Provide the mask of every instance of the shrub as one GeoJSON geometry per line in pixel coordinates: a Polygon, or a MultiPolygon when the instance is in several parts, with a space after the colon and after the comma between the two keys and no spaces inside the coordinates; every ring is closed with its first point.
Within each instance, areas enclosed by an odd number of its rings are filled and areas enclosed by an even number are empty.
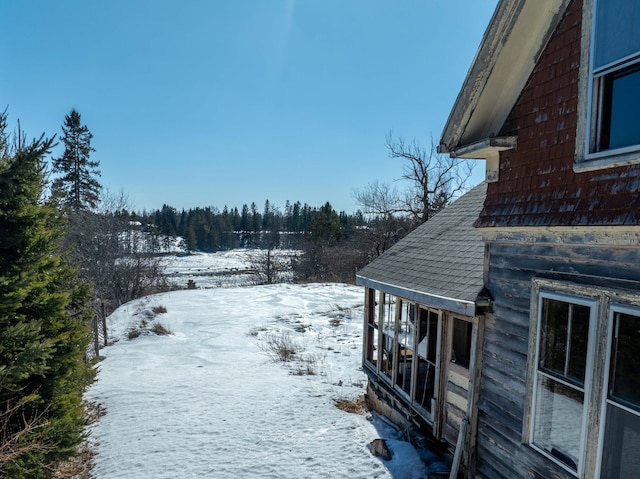
{"type": "Polygon", "coordinates": [[[150,330],[152,332],[158,335],[168,335],[173,334],[172,331],[157,321],[156,323],[154,323],[150,330]]]}
{"type": "Polygon", "coordinates": [[[288,331],[280,333],[271,333],[265,334],[263,341],[258,346],[271,357],[275,361],[288,362],[292,360],[300,348],[292,339],[288,331]]]}
{"type": "Polygon", "coordinates": [[[167,310],[165,306],[159,305],[161,306],[155,306],[152,308],[152,312],[156,314],[160,314],[167,313],[167,310]]]}

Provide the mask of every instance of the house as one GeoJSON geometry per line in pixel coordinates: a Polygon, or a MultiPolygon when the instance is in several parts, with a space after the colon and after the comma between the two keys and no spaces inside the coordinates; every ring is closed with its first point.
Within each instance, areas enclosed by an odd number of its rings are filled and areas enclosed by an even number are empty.
{"type": "Polygon", "coordinates": [[[357,274],[356,283],[365,287],[365,306],[363,366],[369,377],[368,394],[369,403],[403,427],[411,426],[429,434],[436,443],[453,455],[462,423],[475,417],[473,399],[476,386],[478,344],[481,337],[482,317],[490,302],[483,285],[484,245],[481,235],[473,226],[483,207],[487,184],[481,183],[405,237],[357,274]]]}
{"type": "MultiPolygon", "coordinates": [[[[381,401],[405,417],[426,419],[426,428],[451,448],[456,423],[447,408],[449,381],[442,369],[450,369],[447,353],[454,332],[442,326],[441,320],[460,314],[474,325],[477,337],[472,342],[466,418],[470,425],[458,445],[462,445],[466,477],[489,479],[640,478],[640,213],[640,126],[635,118],[640,110],[640,5],[635,0],[500,0],[441,136],[439,151],[455,157],[486,160],[486,196],[473,224],[484,248],[482,283],[475,286],[486,302],[478,300],[470,314],[448,309],[452,304],[422,305],[436,285],[414,279],[416,272],[409,270],[383,284],[393,272],[393,254],[399,266],[412,262],[401,249],[387,254],[387,272],[370,265],[357,280],[366,287],[365,336],[365,367],[374,386],[387,392],[381,401]],[[432,402],[416,404],[415,390],[420,391],[421,357],[423,310],[437,317],[440,367],[432,402]],[[399,364],[408,348],[416,360],[409,392],[403,389],[404,373],[399,364]],[[392,354],[386,353],[385,323],[395,316],[392,354]],[[411,319],[418,329],[417,342],[409,344],[402,335],[411,319]],[[397,369],[383,377],[390,359],[397,369]]],[[[457,252],[442,251],[442,270],[422,269],[425,277],[459,275],[457,252]]]]}
{"type": "Polygon", "coordinates": [[[486,246],[484,285],[494,301],[484,318],[476,424],[472,424],[474,457],[469,476],[480,478],[640,478],[640,234],[640,125],[636,119],[640,108],[640,4],[634,0],[500,0],[442,134],[439,150],[454,157],[485,159],[487,194],[475,225],[486,246]]]}

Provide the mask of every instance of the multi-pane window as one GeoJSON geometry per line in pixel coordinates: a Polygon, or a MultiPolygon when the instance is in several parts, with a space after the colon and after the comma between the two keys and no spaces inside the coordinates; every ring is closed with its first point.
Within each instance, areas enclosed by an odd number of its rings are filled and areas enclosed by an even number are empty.
{"type": "Polygon", "coordinates": [[[471,347],[473,324],[472,322],[463,320],[458,318],[454,318],[452,328],[453,326],[452,343],[451,356],[450,361],[464,368],[469,368],[470,362],[471,347]]]}
{"type": "Polygon", "coordinates": [[[381,371],[391,380],[393,376],[393,370],[396,359],[394,346],[395,340],[395,333],[396,329],[395,324],[396,298],[392,295],[381,293],[380,296],[381,307],[382,339],[382,360],[381,371]]]}
{"type": "Polygon", "coordinates": [[[540,294],[538,325],[532,425],[530,438],[532,445],[570,470],[580,472],[582,467],[587,413],[584,400],[589,396],[589,371],[587,367],[590,348],[591,329],[595,312],[595,301],[548,294],[540,294]]]}
{"type": "Polygon", "coordinates": [[[368,304],[369,306],[366,312],[367,316],[365,350],[365,360],[376,366],[378,360],[378,340],[379,320],[378,318],[379,310],[376,306],[376,290],[368,288],[366,291],[368,304]]]}
{"type": "Polygon", "coordinates": [[[602,444],[601,478],[617,479],[637,477],[640,467],[640,311],[623,308],[614,308],[612,315],[608,368],[607,395],[603,413],[604,419],[604,432],[602,444]]]}
{"type": "Polygon", "coordinates": [[[412,303],[400,301],[399,308],[400,315],[398,319],[398,356],[396,381],[396,385],[409,396],[410,393],[413,366],[414,338],[415,331],[414,324],[414,307],[412,303]]]}
{"type": "Polygon", "coordinates": [[[596,0],[593,18],[594,25],[592,43],[591,75],[592,102],[588,153],[598,156],[630,152],[640,148],[640,131],[637,127],[636,117],[640,107],[640,9],[636,0],[596,0]]]}
{"type": "Polygon", "coordinates": [[[432,400],[435,396],[436,369],[437,361],[437,352],[439,321],[439,314],[431,310],[419,308],[417,351],[418,358],[417,365],[418,368],[416,386],[414,393],[414,399],[416,403],[427,411],[432,413],[432,400]]]}

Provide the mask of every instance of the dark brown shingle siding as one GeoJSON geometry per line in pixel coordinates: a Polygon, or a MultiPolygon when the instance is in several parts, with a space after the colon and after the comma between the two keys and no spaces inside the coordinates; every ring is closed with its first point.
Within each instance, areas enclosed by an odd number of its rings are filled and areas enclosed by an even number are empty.
{"type": "Polygon", "coordinates": [[[578,95],[578,86],[581,40],[582,1],[575,0],[570,3],[560,24],[551,38],[519,99],[502,128],[501,135],[518,135],[518,149],[501,153],[499,181],[488,185],[487,199],[476,225],[480,227],[503,226],[545,226],[640,225],[640,201],[638,197],[640,188],[640,167],[623,167],[578,173],[574,172],[578,95]]]}

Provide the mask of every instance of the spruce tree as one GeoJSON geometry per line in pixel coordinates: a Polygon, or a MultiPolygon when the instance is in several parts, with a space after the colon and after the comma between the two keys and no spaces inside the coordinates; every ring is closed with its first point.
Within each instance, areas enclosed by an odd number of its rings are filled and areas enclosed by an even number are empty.
{"type": "MultiPolygon", "coordinates": [[[[84,360],[89,337],[87,325],[89,312],[88,306],[89,289],[78,282],[76,272],[65,259],[60,250],[63,221],[59,211],[42,202],[44,158],[52,146],[52,141],[42,138],[27,144],[19,139],[16,146],[9,148],[5,141],[0,150],[0,281],[0,427],[0,477],[15,479],[37,479],[50,477],[55,463],[68,457],[82,438],[84,419],[81,394],[92,379],[92,369],[84,360]]],[[[1,125],[6,125],[4,114],[1,125]]]]}
{"type": "Polygon", "coordinates": [[[63,135],[64,151],[61,157],[53,158],[53,172],[61,175],[54,180],[52,187],[54,194],[64,206],[70,207],[73,211],[77,211],[95,208],[98,202],[101,186],[97,179],[101,172],[98,170],[99,162],[90,160],[90,155],[95,149],[91,147],[91,140],[93,136],[86,125],[82,125],[80,113],[74,109],[66,116],[62,127],[63,135]]]}

